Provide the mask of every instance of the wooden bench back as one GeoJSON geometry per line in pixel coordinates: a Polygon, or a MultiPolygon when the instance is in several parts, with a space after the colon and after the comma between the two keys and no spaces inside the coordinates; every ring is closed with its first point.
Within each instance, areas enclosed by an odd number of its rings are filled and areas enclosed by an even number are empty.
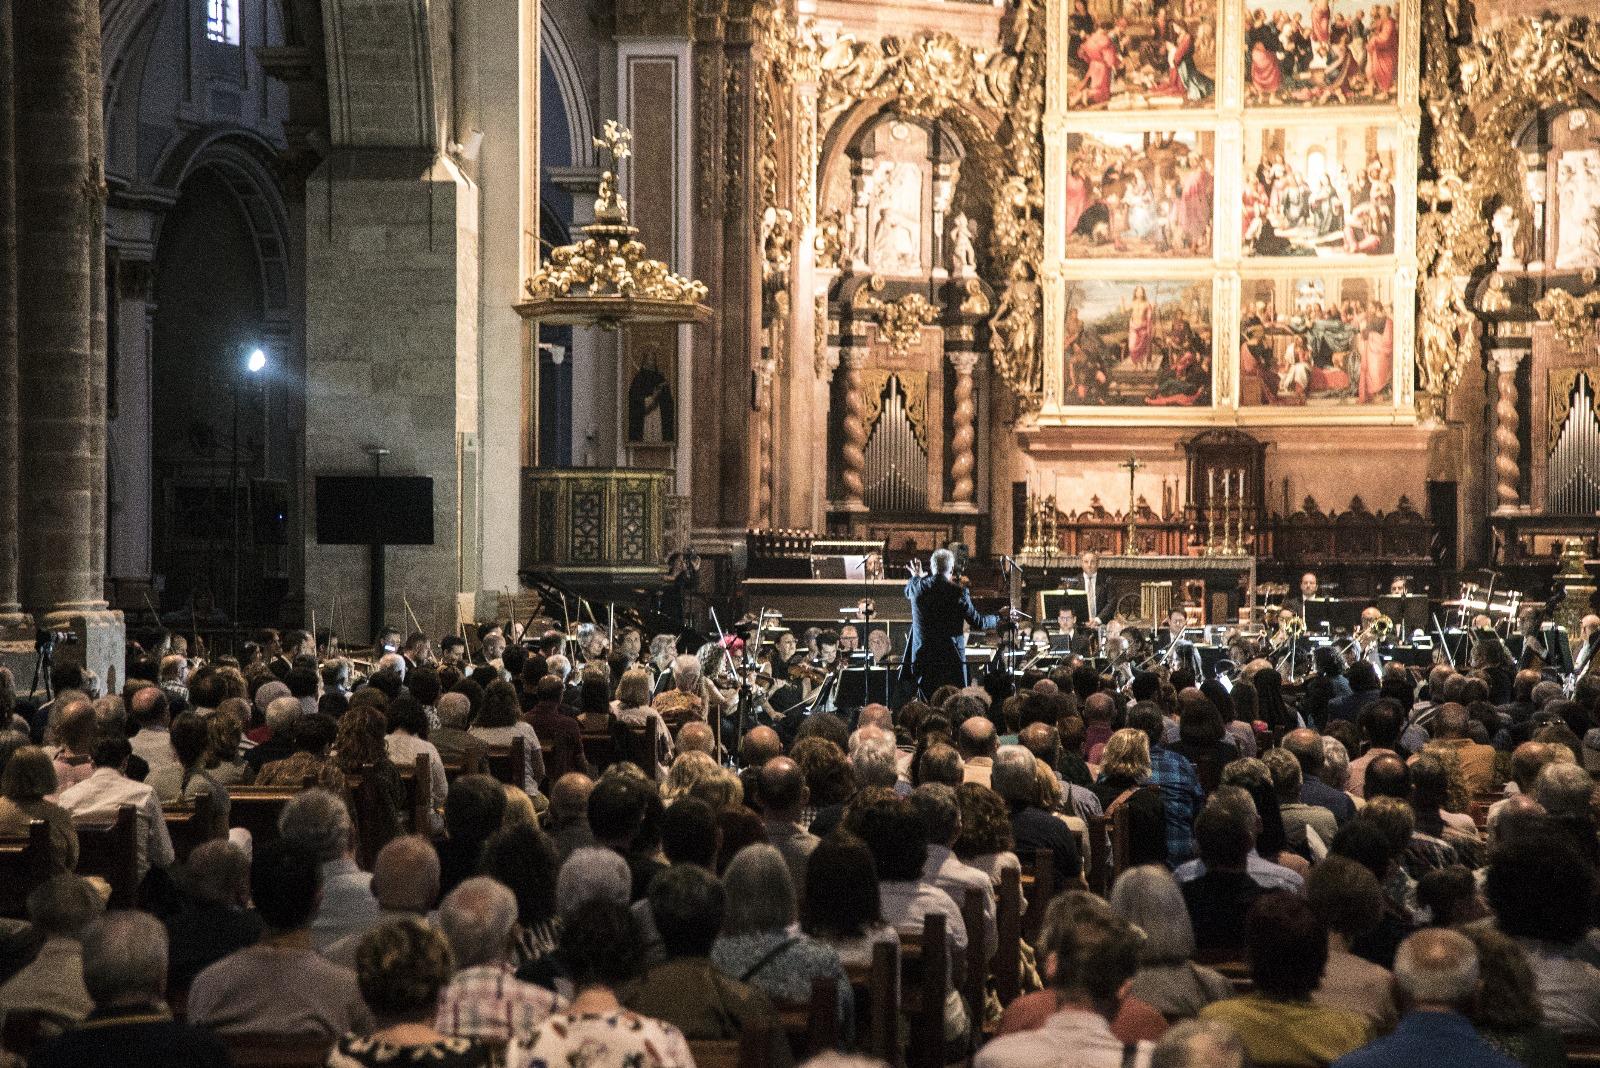
{"type": "Polygon", "coordinates": [[[218,822],[210,794],[200,794],[190,801],[176,802],[163,805],[163,815],[178,863],[185,863],[194,848],[216,836],[218,822]]]}
{"type": "Polygon", "coordinates": [[[255,845],[276,840],[279,836],[278,825],[284,806],[311,784],[309,779],[300,786],[235,786],[230,788],[230,827],[242,828],[250,832],[255,845]]]}
{"type": "Polygon", "coordinates": [[[1002,1005],[1007,1005],[1020,994],[1020,981],[1022,922],[1022,897],[1019,871],[1007,867],[1001,873],[1001,882],[997,896],[997,946],[992,967],[995,990],[1002,1005]]]}
{"type": "Polygon", "coordinates": [[[490,745],[484,763],[483,770],[505,784],[521,788],[525,785],[526,761],[525,739],[520,736],[514,736],[509,744],[490,745]]]}
{"type": "Polygon", "coordinates": [[[923,929],[920,934],[901,935],[901,980],[902,1006],[909,1020],[910,1038],[906,1052],[906,1068],[942,1068],[945,1063],[944,1012],[948,966],[948,944],[946,938],[946,919],[941,913],[930,913],[923,918],[923,929]]]}
{"type": "Polygon", "coordinates": [[[101,876],[112,888],[107,908],[122,909],[134,907],[138,881],[137,852],[137,816],[133,805],[122,805],[112,821],[74,820],[79,843],[79,859],[77,873],[82,876],[101,876]]]}
{"type": "Polygon", "coordinates": [[[0,917],[13,918],[25,918],[27,914],[26,903],[28,894],[52,875],[54,865],[48,824],[40,820],[31,820],[25,835],[0,837],[0,917]]]}

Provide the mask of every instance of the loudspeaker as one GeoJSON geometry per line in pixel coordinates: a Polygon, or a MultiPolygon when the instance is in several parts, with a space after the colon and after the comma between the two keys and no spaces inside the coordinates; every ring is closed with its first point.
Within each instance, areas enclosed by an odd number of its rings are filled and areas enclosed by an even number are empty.
{"type": "Polygon", "coordinates": [[[1427,501],[1427,514],[1433,525],[1435,531],[1430,554],[1439,567],[1452,570],[1457,566],[1456,553],[1458,541],[1457,507],[1458,503],[1458,483],[1451,481],[1428,481],[1426,485],[1427,501]]]}

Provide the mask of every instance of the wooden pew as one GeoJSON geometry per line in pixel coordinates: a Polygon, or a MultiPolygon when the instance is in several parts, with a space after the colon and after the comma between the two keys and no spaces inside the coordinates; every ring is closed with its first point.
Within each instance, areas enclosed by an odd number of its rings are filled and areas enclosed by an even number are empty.
{"type": "Polygon", "coordinates": [[[26,900],[31,891],[49,878],[53,872],[54,866],[48,824],[40,820],[31,820],[26,835],[0,838],[0,916],[11,918],[26,918],[26,900]]]}
{"type": "Polygon", "coordinates": [[[898,940],[874,942],[870,966],[846,966],[846,973],[854,994],[856,1013],[856,1047],[861,1052],[892,1064],[898,1061],[898,1030],[900,992],[899,944],[898,940]]]}
{"type": "Polygon", "coordinates": [[[215,836],[217,825],[212,799],[209,794],[202,794],[187,802],[174,802],[163,805],[163,815],[178,863],[185,863],[194,848],[215,836]]]}
{"type": "Polygon", "coordinates": [[[1054,857],[1050,849],[1035,850],[1031,856],[1018,853],[1021,864],[1021,886],[1027,905],[1023,915],[1023,937],[1031,944],[1036,944],[1046,908],[1055,893],[1054,876],[1054,857]]]}
{"type": "Polygon", "coordinates": [[[976,889],[967,889],[960,904],[962,917],[968,936],[968,950],[965,956],[963,975],[955,977],[976,1028],[981,1027],[984,1011],[986,982],[988,977],[989,961],[985,959],[982,950],[984,916],[982,894],[976,889]]]}
{"type": "Polygon", "coordinates": [[[242,828],[250,832],[254,844],[258,846],[264,842],[275,841],[279,836],[278,824],[283,810],[289,801],[311,785],[309,779],[300,786],[230,786],[230,827],[242,828]]]}
{"type": "Polygon", "coordinates": [[[480,773],[481,767],[479,754],[475,751],[463,755],[458,759],[447,759],[443,760],[444,767],[448,784],[463,775],[480,773]]]}
{"type": "Polygon", "coordinates": [[[520,736],[514,736],[508,745],[490,745],[482,770],[505,784],[524,788],[526,769],[526,740],[520,736]]]}
{"type": "Polygon", "coordinates": [[[992,967],[994,987],[1002,1005],[1009,1005],[1020,993],[1021,938],[1022,932],[1022,897],[1019,871],[1007,867],[1001,873],[1001,883],[997,896],[997,947],[992,967]]]}
{"type": "Polygon", "coordinates": [[[839,983],[836,978],[814,978],[809,1001],[794,1004],[774,1001],[780,1021],[789,1039],[795,1062],[799,1063],[810,1057],[837,1049],[839,1044],[839,1026],[838,1017],[839,983]]]}
{"type": "Polygon", "coordinates": [[[402,815],[402,821],[412,833],[432,837],[432,815],[434,804],[432,789],[430,758],[424,753],[417,756],[411,766],[397,765],[402,783],[405,787],[407,796],[406,811],[402,815]]]}
{"type": "Polygon", "coordinates": [[[137,815],[133,805],[123,805],[111,821],[74,819],[79,842],[79,858],[77,873],[82,876],[101,876],[112,888],[107,907],[115,910],[134,907],[139,878],[137,863],[137,815]]]}
{"type": "Polygon", "coordinates": [[[597,777],[611,764],[618,760],[616,743],[609,732],[585,732],[582,736],[585,757],[591,768],[591,774],[597,777]]]}
{"type": "MultiPolygon", "coordinates": [[[[688,1043],[696,1068],[766,1068],[771,1050],[771,1033],[766,1027],[750,1027],[743,1030],[739,1038],[726,1040],[690,1039],[688,1043]]],[[[240,1064],[236,1060],[236,1068],[256,1068],[240,1064]]]]}
{"type": "Polygon", "coordinates": [[[613,718],[612,731],[618,760],[631,762],[642,769],[648,776],[654,777],[656,765],[656,742],[653,724],[632,725],[613,718]]]}
{"type": "Polygon", "coordinates": [[[321,1068],[326,1064],[334,1041],[320,1037],[289,1037],[265,1035],[221,1035],[235,1068],[321,1068]]]}
{"type": "Polygon", "coordinates": [[[1102,814],[1085,817],[1090,843],[1090,855],[1084,861],[1086,880],[1089,890],[1103,897],[1109,893],[1111,878],[1111,850],[1108,821],[1102,814]]]}
{"type": "Polygon", "coordinates": [[[944,1010],[948,964],[948,948],[945,917],[937,912],[924,916],[922,933],[914,935],[901,934],[901,994],[902,1008],[908,1018],[910,1034],[905,1060],[906,1068],[942,1068],[945,1063],[944,1010]]]}

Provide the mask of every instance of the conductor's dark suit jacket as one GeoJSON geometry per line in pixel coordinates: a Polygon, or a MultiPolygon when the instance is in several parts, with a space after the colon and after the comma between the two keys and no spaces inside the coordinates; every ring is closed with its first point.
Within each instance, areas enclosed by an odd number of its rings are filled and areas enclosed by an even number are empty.
{"type": "Polygon", "coordinates": [[[986,630],[998,624],[998,616],[979,614],[967,589],[945,577],[929,575],[909,579],[904,594],[911,605],[912,623],[901,675],[924,695],[931,694],[942,685],[964,686],[966,682],[965,639],[963,624],[970,624],[974,629],[986,630]]]}

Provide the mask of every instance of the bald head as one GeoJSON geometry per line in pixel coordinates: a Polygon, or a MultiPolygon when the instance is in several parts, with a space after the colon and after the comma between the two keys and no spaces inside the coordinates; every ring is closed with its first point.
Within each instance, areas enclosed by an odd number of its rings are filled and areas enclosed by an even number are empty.
{"type": "Polygon", "coordinates": [[[442,694],[434,706],[442,727],[460,730],[465,730],[469,725],[471,710],[470,698],[466,694],[452,691],[442,694]]]}
{"type": "Polygon", "coordinates": [[[767,726],[757,726],[745,734],[740,743],[740,759],[746,767],[761,767],[782,753],[782,743],[776,731],[767,726]]]}
{"type": "Polygon", "coordinates": [[[1418,931],[1402,942],[1396,954],[1394,968],[1396,986],[1412,1009],[1459,1009],[1468,1005],[1476,993],[1479,981],[1479,964],[1476,948],[1470,940],[1458,932],[1443,927],[1418,931]]]}
{"type": "Polygon", "coordinates": [[[371,889],[380,907],[386,910],[422,915],[432,908],[440,888],[440,862],[434,847],[426,838],[416,835],[408,835],[393,839],[380,850],[374,862],[371,889]]]}
{"type": "Polygon", "coordinates": [[[1324,759],[1324,749],[1319,733],[1306,727],[1290,731],[1283,739],[1283,747],[1297,759],[1305,776],[1310,777],[1321,769],[1324,759]]]}
{"type": "Polygon", "coordinates": [[[857,722],[857,728],[871,726],[893,732],[893,718],[892,713],[888,707],[882,704],[874,703],[864,706],[860,711],[857,722]]]}
{"type": "Polygon", "coordinates": [[[708,755],[715,755],[715,739],[711,728],[707,723],[700,721],[690,721],[681,727],[676,739],[677,748],[680,753],[692,751],[702,752],[708,755]]]}
{"type": "Polygon", "coordinates": [[[550,789],[550,810],[552,818],[558,825],[586,819],[589,796],[594,784],[588,776],[578,772],[570,772],[558,778],[550,789]]]}
{"type": "Polygon", "coordinates": [[[1057,749],[1057,733],[1055,728],[1045,723],[1035,722],[1022,729],[1018,737],[1018,742],[1037,757],[1052,763],[1057,749]]]}
{"type": "Polygon", "coordinates": [[[758,780],[758,797],[763,811],[768,817],[776,819],[792,819],[797,817],[807,801],[807,789],[805,777],[798,765],[790,758],[780,756],[767,761],[760,770],[758,780]]]}
{"type": "Polygon", "coordinates": [[[1113,719],[1116,709],[1115,701],[1110,695],[1103,692],[1097,692],[1088,696],[1083,703],[1084,718],[1087,723],[1108,723],[1113,719]]]}
{"type": "Polygon", "coordinates": [[[976,757],[993,757],[997,747],[997,737],[993,724],[985,718],[974,716],[963,721],[959,728],[957,741],[962,757],[969,759],[976,757]]]}

